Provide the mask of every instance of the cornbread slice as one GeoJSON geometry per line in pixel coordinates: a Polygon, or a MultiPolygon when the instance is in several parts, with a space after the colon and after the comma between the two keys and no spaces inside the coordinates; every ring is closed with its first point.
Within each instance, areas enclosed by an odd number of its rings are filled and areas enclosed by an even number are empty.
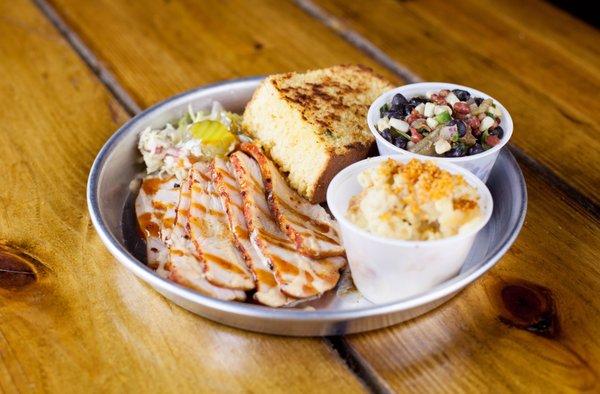
{"type": "Polygon", "coordinates": [[[256,90],[244,113],[242,127],[246,133],[256,138],[263,148],[282,170],[287,173],[289,182],[300,194],[314,203],[324,202],[327,187],[333,177],[343,168],[365,157],[375,140],[367,128],[366,115],[370,104],[383,92],[392,88],[391,84],[365,66],[355,65],[339,65],[325,69],[309,71],[304,73],[288,73],[269,76],[256,90]]]}

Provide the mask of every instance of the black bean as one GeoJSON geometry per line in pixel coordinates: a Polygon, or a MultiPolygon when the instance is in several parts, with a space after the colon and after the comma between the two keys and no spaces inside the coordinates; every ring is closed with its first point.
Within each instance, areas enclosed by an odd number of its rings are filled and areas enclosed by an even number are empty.
{"type": "Polygon", "coordinates": [[[413,97],[409,102],[409,104],[414,105],[415,107],[422,103],[425,103],[429,101],[426,98],[417,96],[418,97],[413,97]]]}
{"type": "Polygon", "coordinates": [[[474,100],[476,105],[477,104],[478,106],[482,103],[484,99],[480,97],[476,97],[474,100]]]}
{"type": "Polygon", "coordinates": [[[402,114],[405,116],[408,116],[416,106],[411,104],[407,104],[409,105],[404,106],[402,114]]]}
{"type": "Polygon", "coordinates": [[[467,101],[469,100],[471,96],[470,93],[464,90],[458,89],[454,89],[452,92],[455,94],[460,101],[467,101]]]}
{"type": "Polygon", "coordinates": [[[396,113],[403,114],[404,110],[404,105],[401,105],[397,106],[391,106],[389,112],[390,113],[396,113]]]}
{"type": "Polygon", "coordinates": [[[490,130],[488,134],[497,136],[500,139],[502,139],[504,134],[503,128],[500,126],[498,126],[492,130],[490,130]]]}
{"type": "Polygon", "coordinates": [[[389,129],[385,129],[382,131],[381,132],[382,137],[386,140],[390,142],[393,142],[393,138],[392,134],[391,129],[387,128],[389,129]]]}
{"type": "Polygon", "coordinates": [[[462,120],[456,119],[454,119],[448,123],[448,126],[451,126],[456,125],[459,136],[460,137],[464,137],[466,133],[467,130],[466,125],[462,120]]]}
{"type": "Polygon", "coordinates": [[[403,114],[405,105],[407,105],[407,103],[395,103],[393,101],[390,107],[389,112],[394,113],[398,113],[403,114]]]}
{"type": "Polygon", "coordinates": [[[387,116],[391,118],[402,119],[404,116],[403,109],[395,109],[397,110],[392,110],[388,111],[387,116]]]}
{"type": "Polygon", "coordinates": [[[449,151],[445,153],[446,158],[447,157],[460,157],[465,156],[466,151],[465,148],[464,144],[460,143],[458,143],[449,151]]]}
{"type": "Polygon", "coordinates": [[[391,103],[392,107],[399,107],[408,104],[408,100],[401,94],[399,93],[393,96],[391,103]]]}
{"type": "Polygon", "coordinates": [[[408,141],[404,137],[400,136],[394,138],[393,143],[396,146],[402,149],[406,149],[408,141]]]}
{"type": "Polygon", "coordinates": [[[468,155],[474,155],[483,152],[484,150],[481,144],[480,143],[476,143],[476,144],[470,147],[467,152],[468,155]]]}

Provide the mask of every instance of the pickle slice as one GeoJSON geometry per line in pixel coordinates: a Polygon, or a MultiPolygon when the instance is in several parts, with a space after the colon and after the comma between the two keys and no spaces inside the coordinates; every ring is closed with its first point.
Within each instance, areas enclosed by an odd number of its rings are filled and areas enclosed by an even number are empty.
{"type": "Polygon", "coordinates": [[[193,137],[200,140],[203,146],[214,155],[224,155],[228,153],[231,147],[237,140],[235,135],[229,131],[227,127],[222,122],[211,120],[204,120],[193,124],[192,124],[189,129],[193,137]]]}

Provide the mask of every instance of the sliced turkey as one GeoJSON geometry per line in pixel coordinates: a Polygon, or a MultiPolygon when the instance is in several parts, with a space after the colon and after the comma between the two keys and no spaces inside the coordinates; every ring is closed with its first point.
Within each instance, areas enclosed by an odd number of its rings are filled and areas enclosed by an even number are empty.
{"type": "Polygon", "coordinates": [[[155,270],[162,277],[167,277],[168,273],[165,269],[165,265],[168,260],[168,247],[165,241],[169,236],[173,227],[174,222],[174,218],[171,218],[171,213],[174,214],[179,198],[179,185],[175,177],[167,178],[163,178],[156,176],[147,176],[143,180],[140,190],[135,202],[135,210],[139,228],[146,241],[147,249],[147,262],[149,267],[155,270]]]}
{"type": "Polygon", "coordinates": [[[243,202],[239,185],[234,177],[231,163],[221,158],[215,158],[212,164],[212,179],[226,211],[230,230],[233,234],[238,248],[243,255],[248,265],[254,274],[256,282],[256,291],[254,297],[259,303],[274,307],[278,307],[290,304],[298,300],[288,296],[281,292],[264,256],[260,250],[251,243],[248,229],[242,208],[243,202]]]}
{"type": "Polygon", "coordinates": [[[198,253],[205,266],[204,271],[209,282],[217,286],[234,289],[249,290],[254,289],[255,285],[253,276],[246,264],[242,255],[235,245],[234,239],[229,227],[224,209],[211,181],[209,165],[203,162],[197,162],[192,168],[191,200],[189,222],[190,235],[198,253]]]}
{"type": "Polygon", "coordinates": [[[317,204],[312,204],[297,194],[289,185],[271,160],[267,158],[258,146],[250,143],[245,143],[240,146],[242,150],[250,155],[258,162],[267,194],[269,205],[280,228],[294,243],[297,249],[305,255],[317,258],[332,256],[343,256],[345,252],[341,244],[335,222],[329,215],[324,208],[317,204]]]}
{"type": "Polygon", "coordinates": [[[170,235],[170,239],[169,260],[167,264],[170,273],[168,278],[175,282],[195,290],[202,294],[223,300],[245,300],[246,296],[245,291],[228,289],[216,286],[210,283],[206,278],[202,261],[197,257],[195,247],[188,232],[188,220],[190,211],[191,191],[191,179],[188,177],[182,184],[175,225],[170,235]]]}
{"type": "Polygon", "coordinates": [[[231,157],[235,175],[242,192],[244,213],[252,241],[258,246],[273,271],[276,280],[283,292],[295,298],[307,298],[317,296],[335,287],[339,278],[339,270],[345,266],[346,262],[344,257],[330,257],[319,260],[300,254],[295,246],[280,229],[271,214],[265,195],[265,188],[258,163],[242,152],[235,152],[231,157]]]}

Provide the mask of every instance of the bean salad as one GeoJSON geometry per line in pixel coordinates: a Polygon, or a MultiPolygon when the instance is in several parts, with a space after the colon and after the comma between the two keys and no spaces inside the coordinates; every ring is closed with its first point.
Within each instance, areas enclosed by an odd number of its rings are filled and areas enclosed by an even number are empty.
{"type": "Polygon", "coordinates": [[[400,93],[394,95],[390,103],[384,104],[380,109],[380,118],[375,127],[384,139],[396,146],[414,153],[439,157],[459,157],[476,155],[500,143],[504,135],[501,125],[501,112],[492,99],[473,97],[468,91],[460,89],[443,89],[438,91],[427,92],[425,96],[418,96],[408,99],[400,93]]]}

